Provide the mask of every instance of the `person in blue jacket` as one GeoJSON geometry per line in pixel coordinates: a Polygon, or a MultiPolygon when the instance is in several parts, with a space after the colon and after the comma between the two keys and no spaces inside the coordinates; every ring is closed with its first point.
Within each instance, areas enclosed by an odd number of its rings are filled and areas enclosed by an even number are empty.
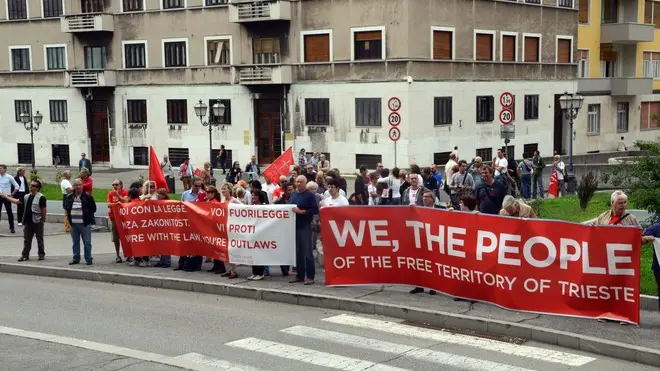
{"type": "MultiPolygon", "coordinates": [[[[660,222],[659,222],[652,225],[645,230],[643,234],[646,237],[643,242],[649,242],[653,241],[657,238],[660,238],[660,222]],[[649,238],[647,237],[653,237],[653,239],[649,238]]],[[[660,311],[660,266],[658,262],[658,258],[654,247],[653,252],[652,269],[658,289],[659,309],[660,311]]]]}

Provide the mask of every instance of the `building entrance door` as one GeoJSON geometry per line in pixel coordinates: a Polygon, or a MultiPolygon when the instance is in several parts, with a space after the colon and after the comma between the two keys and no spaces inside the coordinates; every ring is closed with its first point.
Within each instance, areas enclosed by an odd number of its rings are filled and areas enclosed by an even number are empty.
{"type": "Polygon", "coordinates": [[[92,101],[88,103],[90,106],[88,120],[88,130],[91,141],[91,159],[93,163],[99,163],[110,162],[109,134],[108,123],[108,115],[107,111],[108,105],[107,101],[92,101]]]}
{"type": "Polygon", "coordinates": [[[280,100],[257,100],[256,126],[257,156],[258,163],[264,165],[272,163],[282,152],[282,136],[280,110],[280,100]]]}

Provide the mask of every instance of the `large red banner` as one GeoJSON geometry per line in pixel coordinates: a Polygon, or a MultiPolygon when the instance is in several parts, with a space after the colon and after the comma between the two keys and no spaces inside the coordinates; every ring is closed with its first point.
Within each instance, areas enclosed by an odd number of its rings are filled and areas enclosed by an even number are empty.
{"type": "Polygon", "coordinates": [[[457,297],[492,303],[513,310],[572,316],[609,319],[639,324],[639,275],[641,232],[639,228],[620,226],[590,226],[558,221],[522,219],[417,207],[363,206],[326,208],[321,209],[322,235],[325,258],[326,284],[332,286],[371,284],[398,284],[426,287],[457,297]]]}

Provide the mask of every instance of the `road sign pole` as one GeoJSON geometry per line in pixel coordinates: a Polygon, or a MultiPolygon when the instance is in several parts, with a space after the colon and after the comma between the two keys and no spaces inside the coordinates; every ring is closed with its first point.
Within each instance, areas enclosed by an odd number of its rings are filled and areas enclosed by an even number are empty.
{"type": "Polygon", "coordinates": [[[397,141],[394,141],[394,167],[397,167],[397,141]]]}

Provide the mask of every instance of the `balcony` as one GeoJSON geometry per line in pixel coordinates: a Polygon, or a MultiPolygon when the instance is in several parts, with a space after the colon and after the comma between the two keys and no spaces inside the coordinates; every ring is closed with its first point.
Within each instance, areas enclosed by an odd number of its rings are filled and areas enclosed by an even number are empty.
{"type": "Polygon", "coordinates": [[[241,0],[230,0],[229,11],[229,21],[233,23],[268,21],[284,20],[289,21],[291,20],[291,4],[289,1],[281,0],[267,2],[265,1],[241,0]]]}
{"type": "Polygon", "coordinates": [[[116,76],[115,71],[105,70],[74,70],[72,71],[67,71],[65,86],[70,87],[82,88],[93,87],[116,87],[116,76]]]}
{"type": "Polygon", "coordinates": [[[653,88],[653,78],[623,77],[616,77],[614,78],[594,78],[578,79],[578,92],[583,93],[601,94],[605,93],[614,96],[628,96],[652,94],[653,88]]]}
{"type": "Polygon", "coordinates": [[[238,67],[238,80],[239,84],[248,85],[281,84],[292,84],[292,67],[283,65],[257,65],[253,66],[238,67]]]}
{"type": "Polygon", "coordinates": [[[61,17],[61,28],[62,32],[70,33],[89,32],[114,32],[114,22],[113,15],[109,14],[80,14],[61,17]]]}
{"type": "Polygon", "coordinates": [[[640,42],[652,42],[654,39],[654,24],[629,23],[603,23],[601,26],[601,35],[600,42],[603,43],[626,44],[632,44],[640,42]]]}

